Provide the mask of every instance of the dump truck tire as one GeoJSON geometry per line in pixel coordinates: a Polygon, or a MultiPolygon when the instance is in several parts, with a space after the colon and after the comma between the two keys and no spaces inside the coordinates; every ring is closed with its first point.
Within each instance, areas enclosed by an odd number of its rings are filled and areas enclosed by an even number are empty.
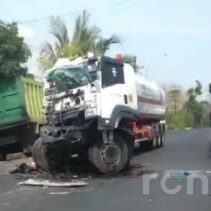
{"type": "Polygon", "coordinates": [[[40,139],[36,140],[33,146],[32,150],[32,154],[34,161],[37,165],[39,167],[43,170],[48,171],[49,169],[49,165],[47,160],[45,154],[46,145],[42,143],[41,139],[39,138],[40,139]]]}

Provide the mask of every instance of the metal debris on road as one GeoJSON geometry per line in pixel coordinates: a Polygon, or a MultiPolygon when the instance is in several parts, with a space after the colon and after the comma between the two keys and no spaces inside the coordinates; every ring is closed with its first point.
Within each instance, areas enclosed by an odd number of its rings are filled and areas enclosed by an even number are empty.
{"type": "Polygon", "coordinates": [[[9,172],[12,174],[13,174],[22,173],[20,174],[30,173],[37,170],[36,164],[34,164],[34,162],[29,163],[31,164],[22,163],[15,169],[9,172]]]}
{"type": "Polygon", "coordinates": [[[76,190],[72,191],[60,192],[49,192],[46,194],[51,195],[68,195],[74,193],[81,193],[81,191],[77,191],[76,190]]]}
{"type": "Polygon", "coordinates": [[[29,166],[25,163],[20,164],[16,169],[15,169],[9,172],[12,174],[21,173],[23,174],[24,173],[30,173],[31,172],[31,168],[29,168],[29,166]]]}
{"type": "Polygon", "coordinates": [[[49,195],[67,195],[71,193],[72,192],[67,191],[69,192],[52,192],[46,193],[49,195]]]}
{"type": "Polygon", "coordinates": [[[61,182],[45,180],[28,179],[28,180],[21,182],[18,183],[18,185],[22,185],[35,186],[40,186],[57,187],[78,187],[87,186],[88,184],[88,183],[82,180],[74,180],[70,182],[61,182]]]}

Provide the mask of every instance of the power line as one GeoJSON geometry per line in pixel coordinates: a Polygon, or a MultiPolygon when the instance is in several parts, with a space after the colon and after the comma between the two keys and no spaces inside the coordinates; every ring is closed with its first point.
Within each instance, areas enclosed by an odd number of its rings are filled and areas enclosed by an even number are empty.
{"type": "MultiPolygon", "coordinates": [[[[35,19],[20,21],[16,21],[17,24],[22,25],[22,24],[35,23],[44,21],[49,20],[49,16],[47,17],[46,17],[35,19]]],[[[81,10],[76,10],[78,11],[75,11],[63,14],[57,15],[55,16],[59,17],[63,17],[73,15],[75,13],[81,12],[81,10]]]]}
{"type": "Polygon", "coordinates": [[[44,21],[50,18],[48,17],[49,18],[46,17],[44,18],[37,19],[27,20],[21,21],[17,21],[17,24],[22,25],[20,24],[34,23],[44,21]]]}
{"type": "MultiPolygon", "coordinates": [[[[16,23],[20,25],[24,24],[35,23],[49,20],[49,16],[47,17],[40,18],[28,20],[19,21],[15,21],[16,23]]],[[[116,5],[116,6],[120,6],[120,4],[124,4],[130,2],[127,0],[117,0],[116,2],[112,2],[112,4],[107,5],[106,8],[108,8],[112,7],[116,5]]],[[[73,11],[71,12],[58,15],[55,16],[59,17],[62,17],[69,16],[82,11],[83,10],[75,10],[77,11],[73,11]]],[[[96,8],[92,8],[88,9],[88,11],[94,11],[98,9],[96,8]]]]}

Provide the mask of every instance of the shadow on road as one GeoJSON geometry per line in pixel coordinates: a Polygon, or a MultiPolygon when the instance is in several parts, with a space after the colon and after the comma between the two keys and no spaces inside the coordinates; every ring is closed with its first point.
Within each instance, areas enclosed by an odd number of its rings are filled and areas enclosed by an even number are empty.
{"type": "Polygon", "coordinates": [[[150,151],[152,151],[152,150],[149,143],[145,142],[143,142],[139,144],[135,147],[133,156],[139,156],[141,154],[146,153],[150,151]]]}

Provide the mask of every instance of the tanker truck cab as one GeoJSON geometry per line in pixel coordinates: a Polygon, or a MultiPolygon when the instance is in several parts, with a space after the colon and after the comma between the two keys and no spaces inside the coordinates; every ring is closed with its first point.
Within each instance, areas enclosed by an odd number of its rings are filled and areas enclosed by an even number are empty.
{"type": "Polygon", "coordinates": [[[165,102],[165,98],[163,90],[158,87],[154,82],[147,79],[140,73],[135,71],[131,65],[112,59],[103,57],[101,61],[101,90],[100,94],[101,100],[101,113],[100,115],[103,120],[104,126],[113,128],[117,128],[123,118],[127,118],[142,122],[146,121],[150,121],[157,122],[164,119],[165,109],[166,111],[165,102]]]}
{"type": "Polygon", "coordinates": [[[72,156],[76,154],[89,160],[92,165],[101,172],[106,174],[117,173],[126,167],[132,158],[134,143],[147,138],[151,143],[155,144],[155,148],[159,145],[157,136],[161,137],[161,128],[159,122],[162,118],[164,98],[163,92],[155,86],[149,83],[149,86],[135,71],[133,67],[115,59],[103,56],[99,58],[94,57],[82,58],[77,58],[73,60],[66,59],[58,60],[53,69],[48,70],[45,81],[45,98],[44,100],[46,120],[46,124],[41,130],[40,137],[35,143],[33,149],[33,157],[38,166],[45,170],[60,168],[66,165],[66,161],[71,165],[72,156]],[[139,96],[141,85],[145,86],[144,94],[139,96]],[[152,96],[146,96],[147,91],[149,92],[153,90],[152,96]],[[151,105],[150,109],[147,108],[151,105]]]}
{"type": "Polygon", "coordinates": [[[101,58],[101,66],[100,70],[101,74],[101,90],[100,94],[101,108],[101,121],[102,127],[107,127],[113,129],[118,128],[122,118],[126,117],[133,118],[138,113],[135,109],[136,101],[134,97],[134,93],[135,89],[133,84],[134,78],[133,68],[129,65],[123,63],[117,60],[105,57],[101,58]],[[128,66],[131,67],[132,68],[128,68],[128,66]]]}

